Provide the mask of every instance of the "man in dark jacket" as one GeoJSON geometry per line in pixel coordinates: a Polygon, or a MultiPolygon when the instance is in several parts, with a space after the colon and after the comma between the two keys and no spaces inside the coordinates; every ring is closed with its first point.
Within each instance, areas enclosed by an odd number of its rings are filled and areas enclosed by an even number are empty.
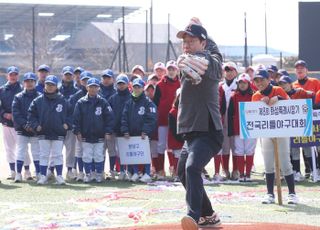
{"type": "MultiPolygon", "coordinates": [[[[28,148],[29,143],[31,147],[31,152],[36,172],[37,179],[39,179],[40,170],[39,163],[39,157],[40,151],[38,139],[28,123],[27,124],[28,109],[32,101],[37,97],[41,95],[35,88],[36,82],[36,74],[29,72],[24,74],[23,81],[24,90],[16,95],[14,98],[12,106],[12,111],[14,127],[17,133],[16,159],[16,164],[17,172],[15,178],[15,182],[22,182],[22,177],[21,173],[24,162],[28,154],[29,157],[28,148]]],[[[25,174],[25,179],[32,179],[32,177],[27,178],[25,174]]]]}
{"type": "Polygon", "coordinates": [[[73,116],[73,131],[76,136],[77,134],[77,139],[82,142],[83,154],[83,159],[86,176],[84,178],[84,182],[88,183],[95,179],[98,183],[103,181],[103,174],[102,174],[104,159],[104,142],[110,140],[113,132],[114,115],[111,107],[107,101],[98,94],[100,81],[94,78],[89,78],[87,86],[87,90],[88,92],[86,96],[81,98],[76,104],[73,116]],[[94,161],[96,171],[95,178],[93,178],[92,169],[92,161],[94,161]]]}
{"type": "MultiPolygon", "coordinates": [[[[128,87],[129,81],[128,77],[124,74],[120,74],[116,79],[117,91],[115,94],[110,97],[108,101],[113,110],[115,116],[115,120],[113,129],[114,133],[112,136],[111,140],[107,142],[107,144],[110,166],[110,171],[111,177],[114,177],[115,171],[114,173],[114,169],[116,162],[117,157],[119,157],[119,152],[117,151],[116,144],[116,137],[122,136],[121,135],[121,130],[120,132],[121,124],[121,119],[123,110],[126,102],[130,99],[131,95],[129,90],[128,87]]],[[[120,165],[120,173],[118,179],[122,180],[126,179],[125,169],[124,165],[120,165]]]]}
{"type": "Polygon", "coordinates": [[[178,59],[178,65],[181,70],[181,89],[180,102],[178,110],[178,134],[184,134],[185,142],[178,165],[178,175],[187,192],[186,198],[188,209],[187,215],[181,220],[182,228],[190,230],[197,229],[201,227],[215,226],[221,222],[213,210],[209,199],[204,189],[201,174],[204,167],[211,159],[215,155],[219,152],[222,146],[223,139],[221,119],[219,108],[218,84],[221,77],[221,60],[219,55],[210,55],[209,51],[205,50],[207,35],[205,28],[200,25],[194,24],[190,24],[182,31],[178,32],[177,37],[182,39],[183,53],[196,62],[208,63],[206,67],[197,72],[194,67],[187,62],[187,59],[178,59]],[[187,69],[192,71],[186,71],[187,69]]]}
{"type": "Polygon", "coordinates": [[[39,136],[40,154],[40,168],[41,176],[37,183],[40,185],[47,184],[47,170],[50,158],[57,171],[56,184],[65,184],[64,180],[62,176],[63,158],[62,152],[63,146],[63,141],[66,135],[67,131],[71,125],[71,110],[68,101],[59,93],[57,85],[58,85],[58,78],[53,75],[49,75],[45,81],[45,85],[44,94],[36,98],[31,104],[29,110],[28,121],[31,127],[39,136]]]}
{"type": "MultiPolygon", "coordinates": [[[[23,90],[18,80],[19,74],[19,70],[16,66],[12,66],[7,68],[7,83],[0,88],[0,117],[3,127],[3,141],[6,154],[7,161],[9,164],[11,172],[8,178],[14,180],[15,178],[15,161],[16,137],[17,139],[16,133],[13,127],[12,114],[12,103],[15,95],[23,90]]],[[[29,167],[30,160],[29,156],[24,163],[29,167]]]]}

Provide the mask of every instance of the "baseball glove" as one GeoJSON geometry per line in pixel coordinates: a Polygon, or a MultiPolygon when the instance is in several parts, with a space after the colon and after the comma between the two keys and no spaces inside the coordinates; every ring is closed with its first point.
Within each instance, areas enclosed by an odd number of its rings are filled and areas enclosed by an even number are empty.
{"type": "Polygon", "coordinates": [[[187,54],[182,54],[184,55],[180,55],[177,61],[179,67],[181,71],[185,73],[187,77],[187,80],[191,80],[193,84],[198,84],[202,81],[201,75],[205,74],[206,69],[207,70],[209,62],[203,57],[199,57],[195,55],[187,54]]]}

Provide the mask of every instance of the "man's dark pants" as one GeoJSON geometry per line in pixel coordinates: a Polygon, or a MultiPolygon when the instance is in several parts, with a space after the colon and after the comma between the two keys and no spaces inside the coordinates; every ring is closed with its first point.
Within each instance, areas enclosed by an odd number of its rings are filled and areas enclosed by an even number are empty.
{"type": "Polygon", "coordinates": [[[186,140],[184,144],[178,164],[178,175],[182,183],[186,190],[186,200],[188,208],[188,215],[196,221],[198,221],[200,217],[205,216],[211,216],[214,212],[212,208],[211,203],[206,193],[203,185],[203,181],[201,175],[203,169],[216,154],[218,154],[221,149],[223,140],[223,135],[221,130],[216,130],[212,129],[210,132],[192,133],[186,135],[186,140]]]}

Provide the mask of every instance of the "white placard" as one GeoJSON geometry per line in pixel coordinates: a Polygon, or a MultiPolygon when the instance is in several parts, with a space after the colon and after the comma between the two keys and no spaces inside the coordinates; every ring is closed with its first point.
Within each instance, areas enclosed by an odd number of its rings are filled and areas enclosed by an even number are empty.
{"type": "Polygon", "coordinates": [[[123,137],[118,137],[117,140],[118,149],[120,154],[120,161],[122,165],[146,164],[151,164],[151,162],[150,143],[148,138],[142,139],[141,136],[132,136],[128,139],[123,137]]]}
{"type": "Polygon", "coordinates": [[[312,99],[299,99],[297,100],[280,100],[275,105],[271,106],[266,105],[264,102],[239,102],[240,128],[240,135],[242,139],[268,137],[285,137],[308,136],[312,135],[312,99]]]}

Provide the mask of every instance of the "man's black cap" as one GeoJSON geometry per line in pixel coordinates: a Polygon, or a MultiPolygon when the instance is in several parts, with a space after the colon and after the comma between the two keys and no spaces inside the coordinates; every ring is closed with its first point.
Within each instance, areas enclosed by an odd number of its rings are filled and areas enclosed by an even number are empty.
{"type": "Polygon", "coordinates": [[[200,25],[194,24],[190,24],[184,29],[186,30],[179,31],[176,36],[181,39],[187,34],[191,36],[201,38],[199,39],[206,40],[207,38],[207,32],[205,28],[200,25]]]}

